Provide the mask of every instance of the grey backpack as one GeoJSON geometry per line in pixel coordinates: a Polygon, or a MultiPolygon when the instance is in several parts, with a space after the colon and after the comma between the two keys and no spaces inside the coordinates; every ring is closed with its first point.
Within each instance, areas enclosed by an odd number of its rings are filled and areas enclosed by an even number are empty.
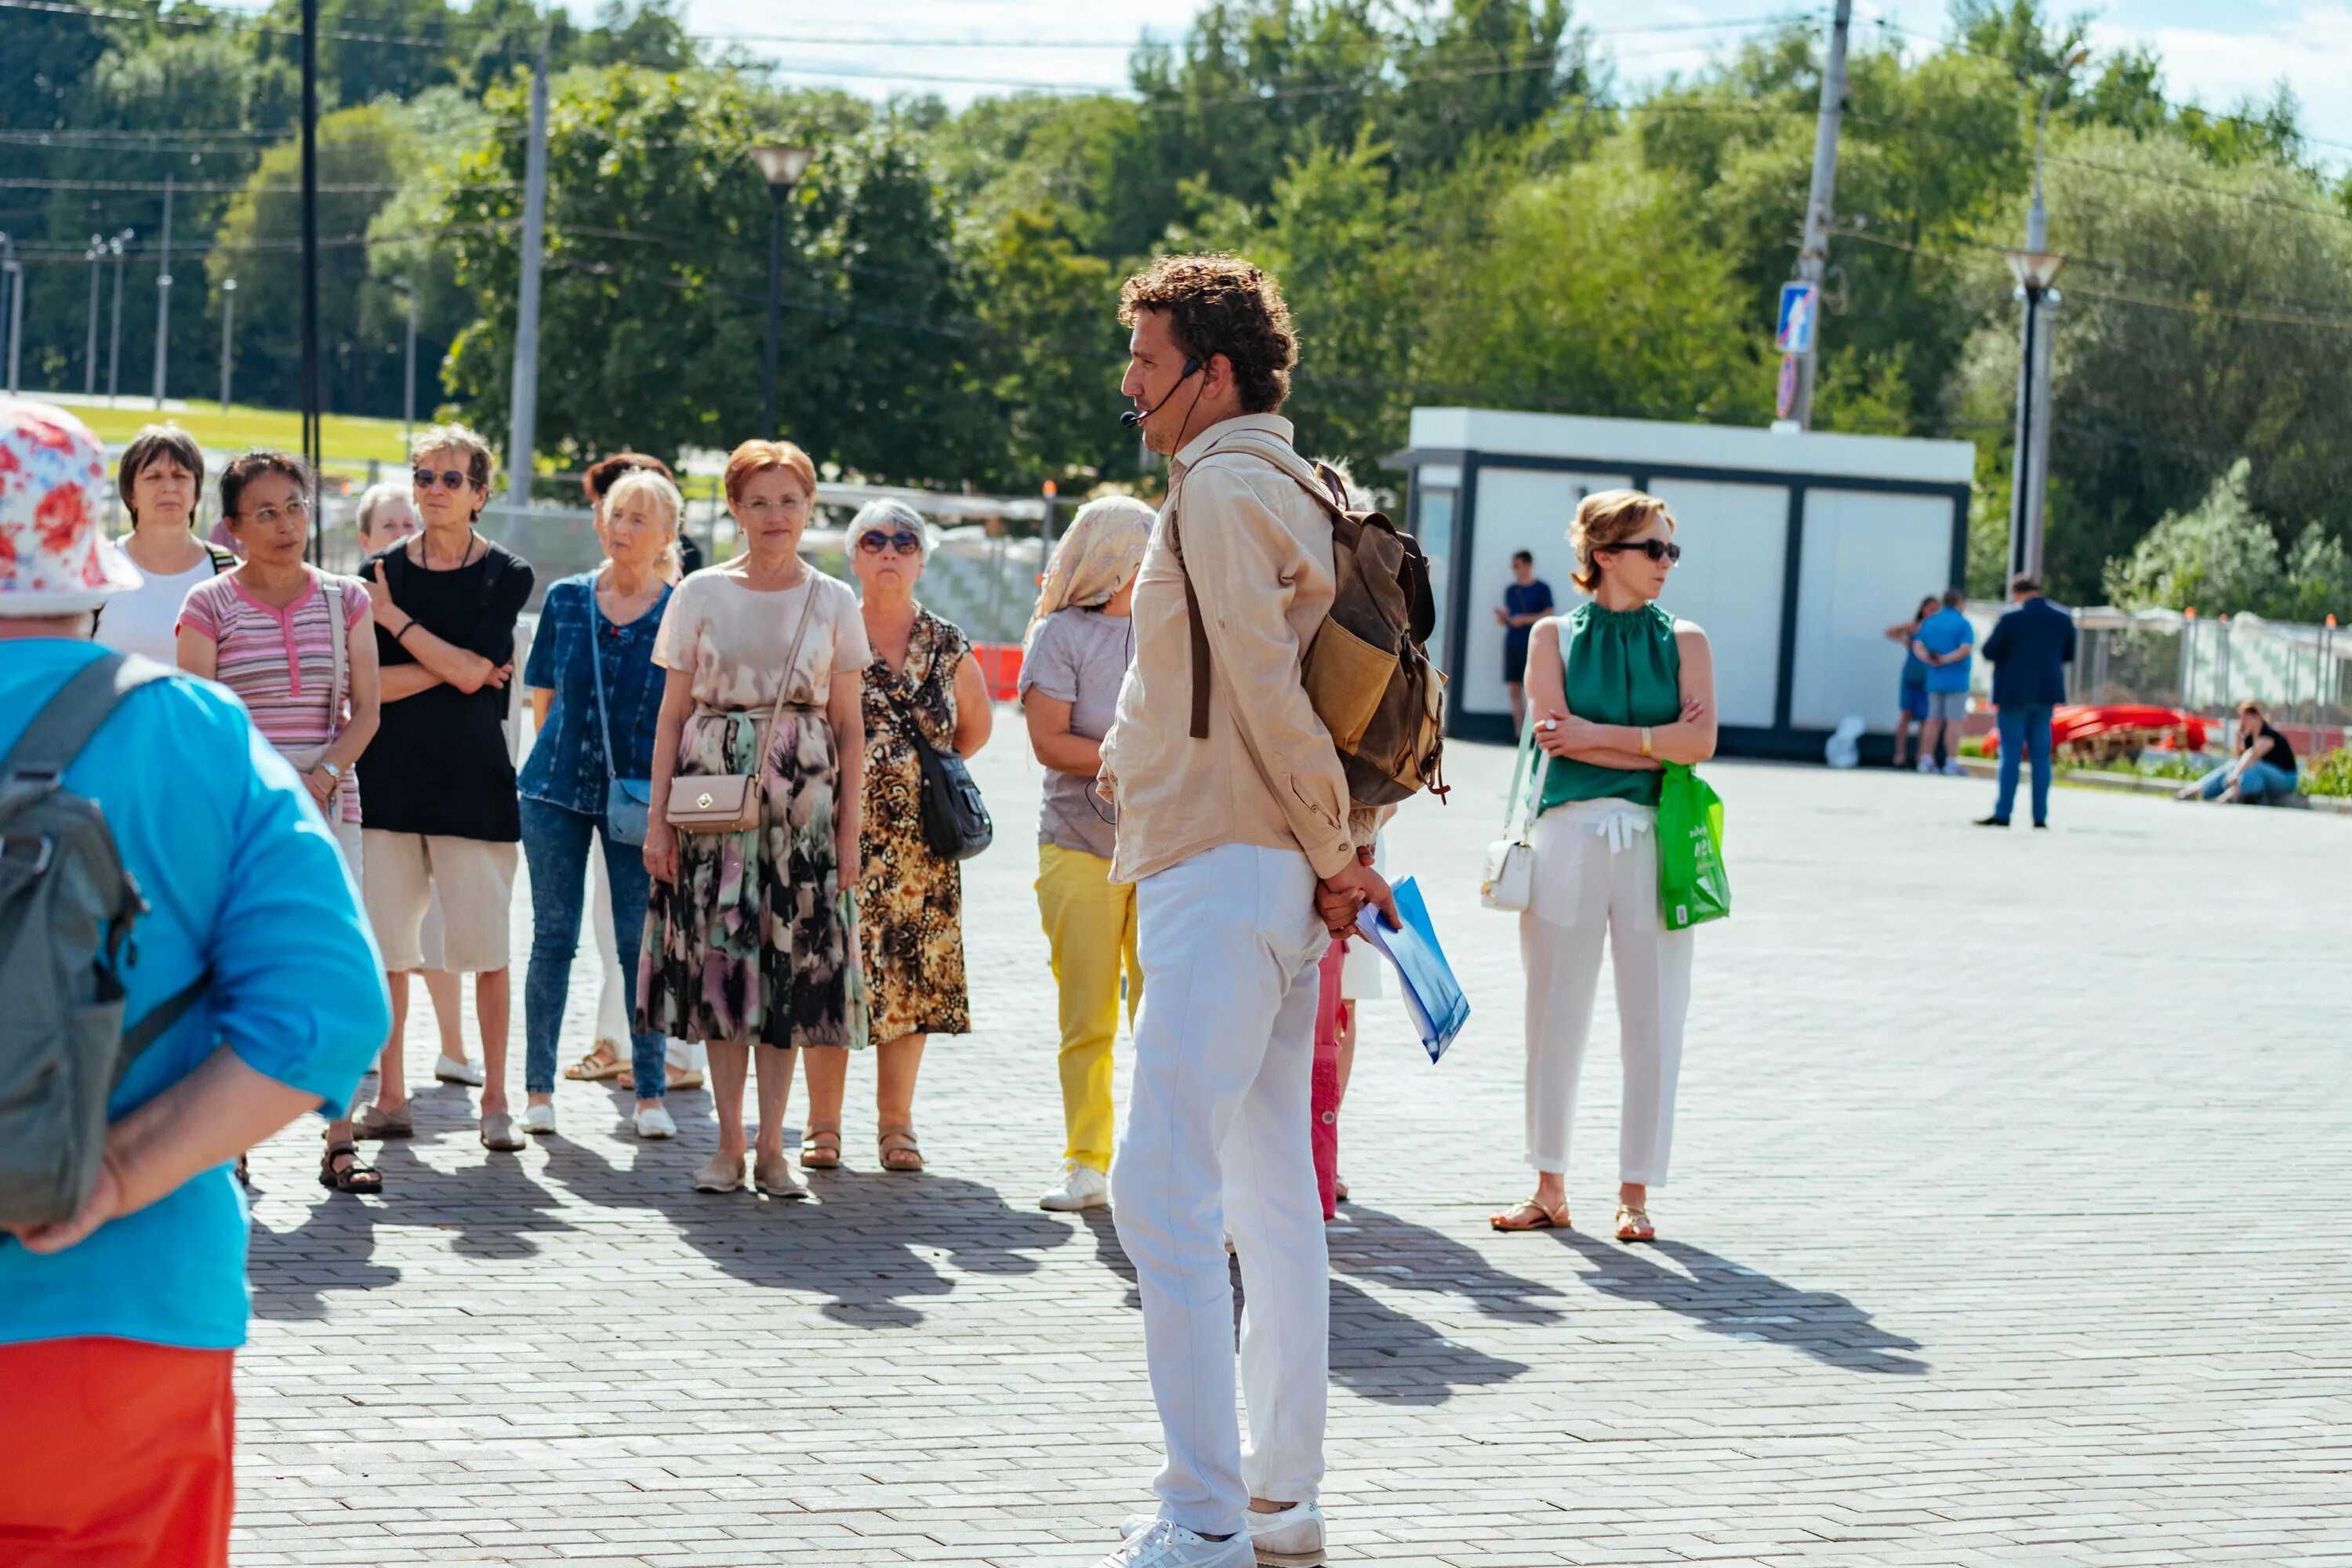
{"type": "Polygon", "coordinates": [[[71,677],[35,717],[0,765],[0,1226],[61,1221],[73,1215],[97,1182],[107,1133],[109,1099],[131,1062],[205,994],[208,974],[163,1002],[125,1035],[122,965],[136,959],[131,926],[146,907],[97,804],[63,787],[62,774],[89,740],[130,693],[173,672],[150,659],[113,653],[71,677]]]}

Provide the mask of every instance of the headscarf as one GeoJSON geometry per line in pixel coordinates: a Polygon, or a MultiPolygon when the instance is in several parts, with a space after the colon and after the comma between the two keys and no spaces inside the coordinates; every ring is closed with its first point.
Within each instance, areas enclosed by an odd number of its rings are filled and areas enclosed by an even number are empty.
{"type": "Polygon", "coordinates": [[[1024,643],[1033,638],[1046,617],[1066,607],[1097,607],[1108,603],[1137,575],[1156,515],[1151,508],[1129,496],[1107,496],[1082,506],[1055,549],[1043,574],[1037,604],[1024,643]]]}
{"type": "Polygon", "coordinates": [[[0,616],[34,618],[94,610],[112,593],[139,587],[144,580],[133,565],[101,535],[106,478],[102,447],[80,419],[55,405],[0,396],[0,616]]]}
{"type": "Polygon", "coordinates": [[[931,542],[929,528],[922,517],[908,505],[894,499],[884,498],[868,501],[854,515],[844,539],[845,552],[854,557],[863,536],[869,532],[893,533],[903,530],[913,532],[919,541],[919,560],[927,562],[931,542]]]}

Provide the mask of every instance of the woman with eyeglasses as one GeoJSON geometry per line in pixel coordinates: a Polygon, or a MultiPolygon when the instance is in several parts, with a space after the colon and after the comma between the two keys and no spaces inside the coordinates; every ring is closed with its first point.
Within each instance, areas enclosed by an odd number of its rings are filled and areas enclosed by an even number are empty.
{"type": "Polygon", "coordinates": [[[1604,937],[1612,960],[1623,1066],[1616,1237],[1620,1241],[1654,1241],[1647,1191],[1666,1178],[1691,965],[1693,933],[1661,929],[1654,820],[1664,763],[1696,764],[1714,755],[1717,735],[1711,651],[1703,630],[1656,605],[1681,552],[1665,504],[1643,492],[1614,489],[1584,498],[1568,535],[1578,563],[1571,580],[1591,600],[1532,629],[1526,686],[1542,756],[1530,903],[1519,919],[1527,983],[1526,1159],[1538,1172],[1534,1195],[1489,1221],[1500,1232],[1569,1226],[1565,1177],[1577,1087],[1595,1003],[1604,937]]]}
{"type": "MultiPolygon", "coordinates": [[[[293,765],[333,832],[354,883],[363,879],[360,790],[352,769],[379,728],[378,664],[370,601],[362,583],[319,572],[304,560],[310,536],[309,473],[300,460],[279,451],[256,450],[231,460],[218,480],[223,517],[243,559],[232,571],[200,582],[187,593],[176,624],[179,668],[226,686],[241,699],[260,732],[293,765]]],[[[370,1194],[383,1190],[382,1176],[358,1161],[347,1114],[330,1121],[319,1181],[331,1191],[370,1194]]]]}
{"type": "Polygon", "coordinates": [[[638,1027],[707,1045],[719,1127],[719,1150],[694,1175],[697,1191],[730,1194],[745,1187],[744,1095],[755,1044],[759,1048],[758,1120],[751,1176],[757,1190],[780,1199],[807,1195],[782,1147],[782,1127],[797,1050],[806,1047],[811,1062],[846,1063],[850,994],[858,940],[843,892],[856,864],[865,748],[859,693],[869,650],[854,595],[797,553],[816,498],[814,463],[791,442],[751,440],[730,455],[723,485],[745,549],[738,558],[691,574],[672,592],[652,654],[666,674],[652,755],[650,820],[642,854],[653,881],[640,964],[638,1027]],[[750,776],[759,780],[760,825],[743,832],[677,829],[666,816],[673,778],[750,776]]]}
{"type": "Polygon", "coordinates": [[[1058,995],[1060,1038],[1058,1069],[1066,1134],[1061,1181],[1037,1200],[1044,1210],[1067,1212],[1107,1205],[1114,1127],[1113,1053],[1123,992],[1130,1023],[1142,996],[1133,885],[1110,881],[1110,859],[1116,841],[1115,812],[1096,794],[1102,737],[1109,728],[1134,647],[1131,610],[1136,580],[1155,513],[1130,497],[1108,497],[1081,507],[1048,562],[1027,636],[1018,689],[1033,750],[1046,772],[1038,837],[1039,872],[1035,886],[1058,995]]]}
{"type": "Polygon", "coordinates": [[[193,437],[177,427],[149,425],[139,431],[126,448],[118,465],[117,493],[131,520],[131,531],[121,541],[121,547],[143,578],[139,587],[113,594],[98,617],[93,639],[118,651],[142,655],[170,664],[178,656],[177,627],[181,608],[190,590],[235,568],[238,559],[233,550],[199,539],[193,528],[205,476],[204,456],[193,437]]]}
{"type": "MultiPolygon", "coordinates": [[[[863,688],[865,746],[858,912],[871,1039],[876,1049],[877,1154],[884,1170],[912,1173],[925,1166],[911,1118],[917,1078],[927,1037],[970,1032],[961,929],[960,867],[930,852],[922,829],[920,766],[910,735],[969,758],[988,740],[992,715],[986,682],[962,631],[916,601],[929,544],[922,519],[901,502],[878,500],[859,510],[845,536],[850,567],[862,586],[862,623],[872,651],[863,688]]],[[[809,1060],[811,1115],[801,1163],[813,1170],[839,1166],[846,1058],[825,1052],[809,1060]]]]}

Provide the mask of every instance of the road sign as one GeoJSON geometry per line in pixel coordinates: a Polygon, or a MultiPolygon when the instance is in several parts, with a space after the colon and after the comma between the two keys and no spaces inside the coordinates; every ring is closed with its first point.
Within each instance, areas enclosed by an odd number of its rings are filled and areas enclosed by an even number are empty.
{"type": "Polygon", "coordinates": [[[1798,389],[1799,360],[1795,355],[1784,357],[1779,376],[1776,404],[1776,418],[1786,419],[1790,417],[1798,389]]]}
{"type": "Polygon", "coordinates": [[[1776,319],[1775,349],[1785,354],[1807,355],[1814,351],[1819,301],[1819,285],[1808,282],[1792,282],[1782,285],[1776,319]]]}

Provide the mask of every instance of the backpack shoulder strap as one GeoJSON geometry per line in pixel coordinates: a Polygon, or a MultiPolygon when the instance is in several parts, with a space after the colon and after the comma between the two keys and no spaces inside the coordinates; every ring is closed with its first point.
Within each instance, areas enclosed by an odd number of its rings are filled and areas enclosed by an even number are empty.
{"type": "Polygon", "coordinates": [[[0,764],[0,792],[28,777],[56,781],[125,698],[141,687],[173,677],[171,668],[142,657],[113,652],[96,660],[70,678],[37,713],[0,764]]]}
{"type": "Polygon", "coordinates": [[[203,541],[204,547],[207,551],[214,574],[217,576],[233,570],[239,564],[239,559],[235,552],[209,541],[203,541]]]}
{"type": "Polygon", "coordinates": [[[210,990],[213,975],[207,969],[187,985],[152,1008],[136,1024],[123,1033],[119,1045],[112,1084],[118,1088],[133,1062],[186,1014],[210,990]]]}

